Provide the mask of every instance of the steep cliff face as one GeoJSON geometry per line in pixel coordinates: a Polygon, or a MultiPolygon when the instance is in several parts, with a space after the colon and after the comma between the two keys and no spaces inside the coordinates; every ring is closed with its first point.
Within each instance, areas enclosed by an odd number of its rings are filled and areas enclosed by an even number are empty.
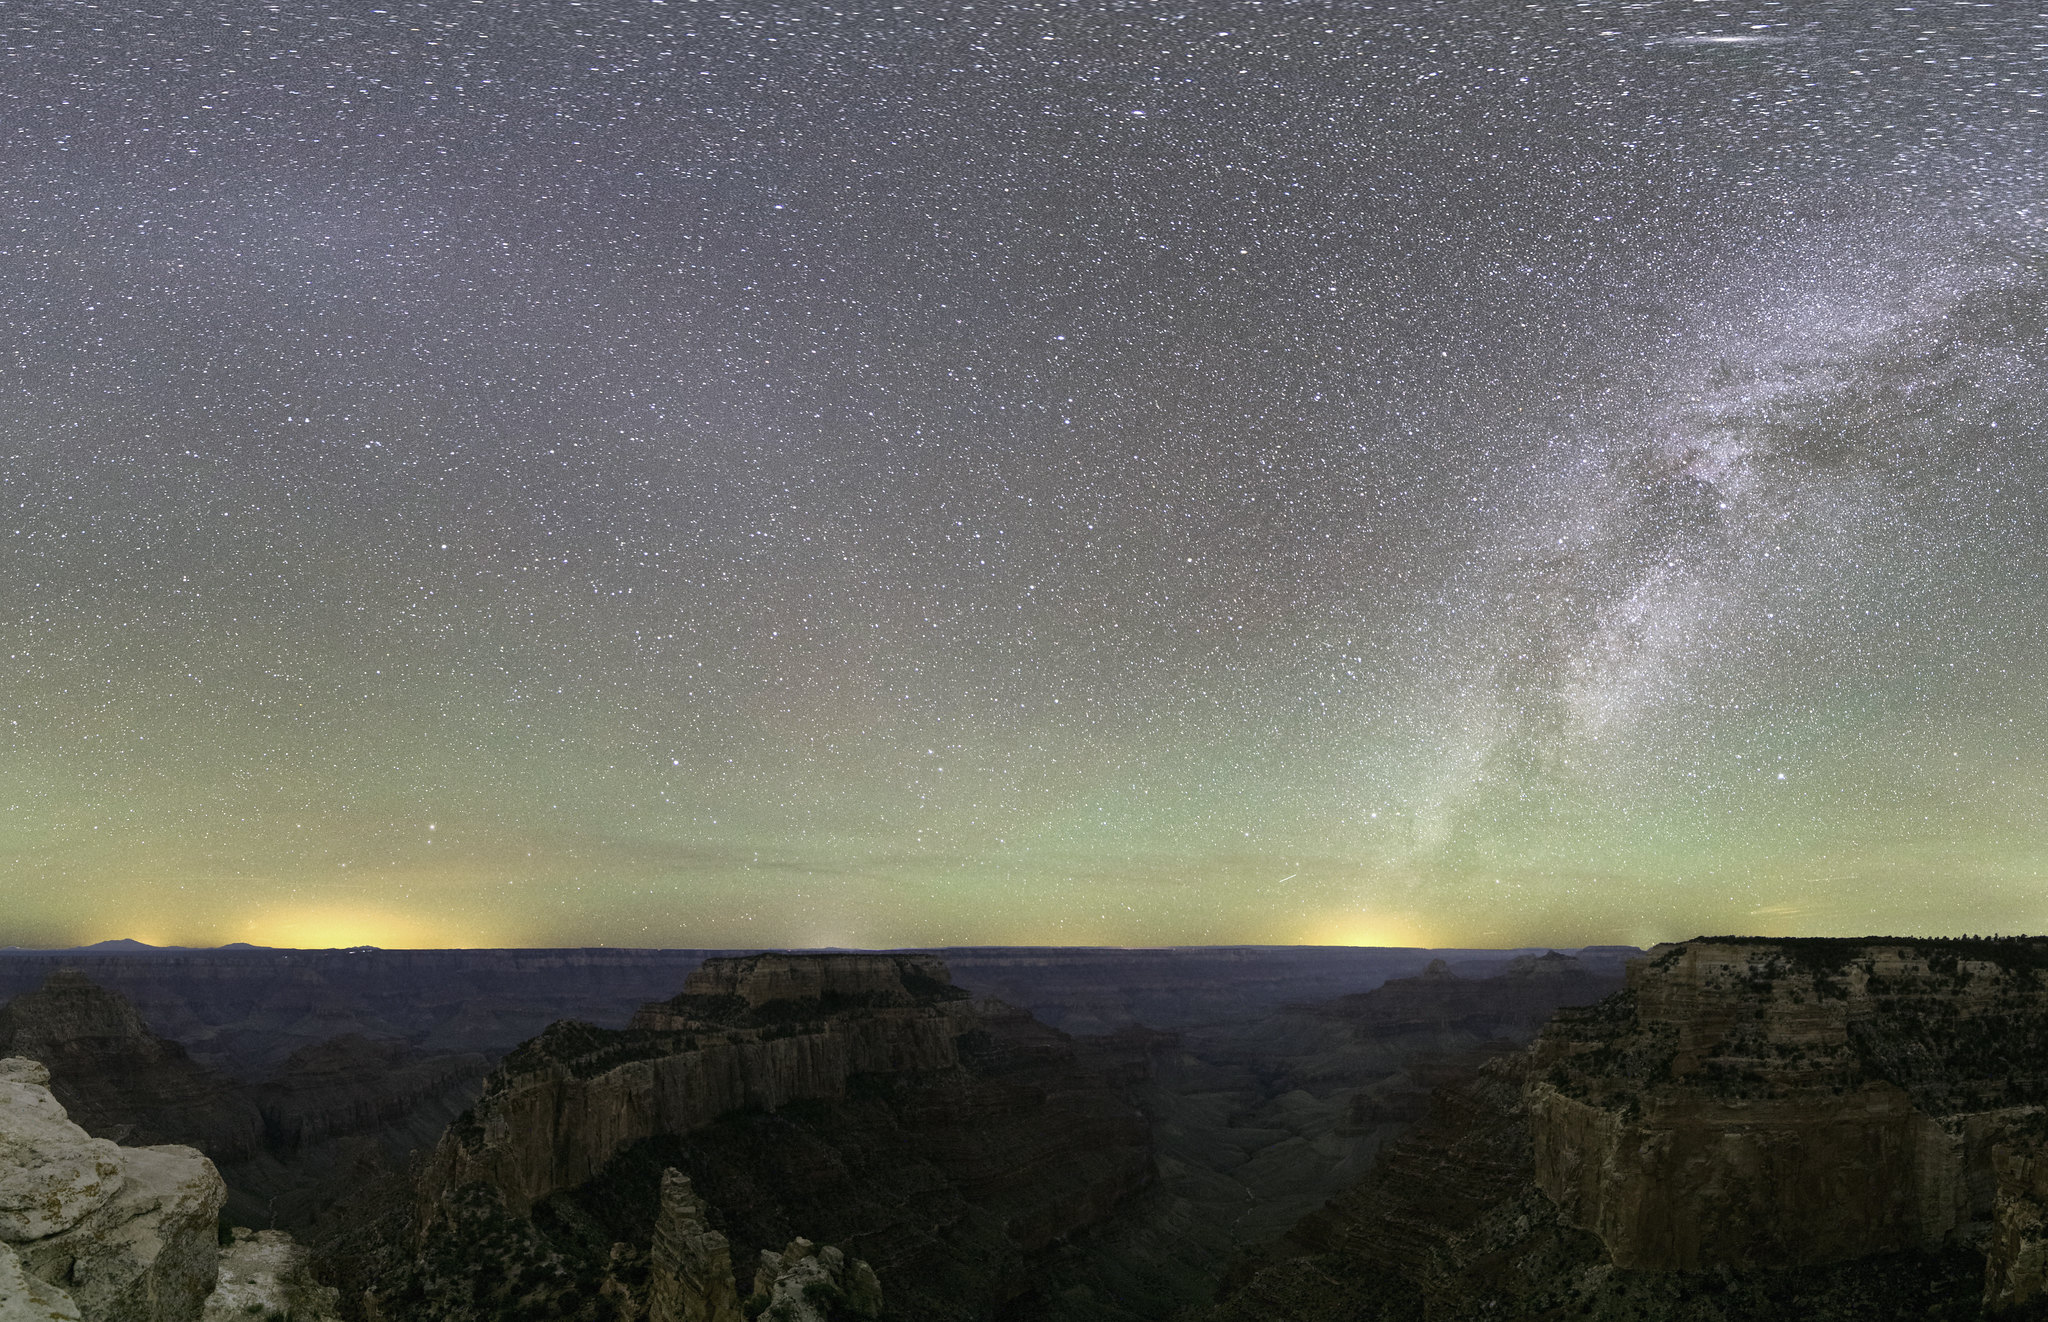
{"type": "Polygon", "coordinates": [[[261,1141],[261,1122],[256,1109],[232,1081],[192,1061],[181,1045],[152,1035],[131,1003],[69,969],[51,973],[39,990],[18,996],[0,1008],[0,1053],[36,1059],[50,1069],[52,1090],[75,1122],[94,1135],[138,1145],[174,1142],[196,1145],[217,1161],[230,1161],[253,1154],[261,1141]]]}
{"type": "Polygon", "coordinates": [[[708,961],[673,1000],[643,1007],[628,1030],[610,1031],[574,1022],[557,1024],[509,1055],[487,1082],[475,1110],[454,1126],[435,1152],[427,1196],[480,1181],[494,1188],[515,1215],[546,1195],[584,1183],[628,1146],[655,1135],[686,1134],[741,1108],[774,1111],[795,1101],[840,1099],[855,1075],[944,1072],[960,1065],[959,1040],[1014,1012],[995,1004],[976,1005],[950,983],[939,961],[919,956],[775,956],[708,961]]]}
{"type": "Polygon", "coordinates": [[[569,1294],[615,1301],[593,1316],[625,1318],[641,1300],[675,1312],[682,1267],[708,1255],[714,1232],[741,1264],[802,1239],[855,1248],[889,1286],[892,1313],[911,1319],[982,1318],[1028,1284],[1031,1255],[1100,1219],[1153,1176],[1145,1121],[1112,1073],[1084,1067],[1069,1040],[1007,1005],[968,998],[929,956],[823,956],[714,960],[669,1001],[646,1007],[627,1031],[559,1024],[506,1059],[472,1112],[448,1132],[423,1180],[417,1256],[376,1288],[383,1316],[421,1319],[544,1316],[569,1294]],[[694,1220],[674,1209],[680,1175],[703,1201],[694,1220]],[[664,1238],[655,1231],[666,1206],[675,1225],[664,1238]],[[495,1246],[520,1245],[501,1265],[495,1246]]]}
{"type": "Polygon", "coordinates": [[[1536,1179],[1568,1221],[1597,1233],[1618,1266],[1689,1271],[1726,1264],[1800,1266],[1871,1254],[1935,1248],[1959,1229],[1988,1224],[1997,1198],[1993,1153],[2048,1094],[2048,990],[2029,946],[1960,950],[1944,944],[1744,943],[1693,942],[1635,965],[1627,995],[1594,1012],[1561,1016],[1535,1050],[1540,1078],[1529,1091],[1536,1179]]]}
{"type": "Polygon", "coordinates": [[[2048,1113],[2036,1113],[1991,1152],[1995,1186],[1992,1232],[1987,1243],[1984,1301],[1993,1310],[2011,1310],[2030,1305],[2036,1312],[2047,1311],[2048,1295],[2048,1113]]]}
{"type": "Polygon", "coordinates": [[[370,1039],[350,1034],[294,1052],[276,1073],[251,1091],[262,1118],[266,1146],[274,1152],[291,1152],[337,1137],[377,1130],[403,1122],[417,1108],[450,1092],[475,1089],[488,1069],[486,1058],[475,1053],[422,1053],[399,1041],[370,1039]]]}
{"type": "Polygon", "coordinates": [[[1216,1318],[1551,1318],[1663,1319],[1976,1317],[2003,1309],[2040,1310],[2048,1267],[2048,1177],[2042,1174],[2048,1088],[2048,941],[1701,941],[1658,952],[1631,967],[1629,988],[1591,1008],[1562,1010],[1528,1051],[1490,1063],[1477,1079],[1438,1090],[1427,1121],[1381,1156],[1375,1171],[1234,1279],[1216,1318]]]}

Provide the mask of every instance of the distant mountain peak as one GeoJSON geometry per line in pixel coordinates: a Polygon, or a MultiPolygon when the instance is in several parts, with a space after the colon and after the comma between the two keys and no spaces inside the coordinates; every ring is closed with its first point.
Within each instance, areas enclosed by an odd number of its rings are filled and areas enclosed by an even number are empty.
{"type": "Polygon", "coordinates": [[[94,943],[90,945],[72,948],[80,950],[107,951],[150,951],[174,948],[157,946],[127,938],[118,938],[94,943]]]}

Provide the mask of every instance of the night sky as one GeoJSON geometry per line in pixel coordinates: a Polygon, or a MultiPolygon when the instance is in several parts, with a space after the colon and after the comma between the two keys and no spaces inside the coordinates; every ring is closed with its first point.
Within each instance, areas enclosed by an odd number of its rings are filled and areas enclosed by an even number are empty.
{"type": "Polygon", "coordinates": [[[71,3],[5,0],[0,27],[0,944],[759,945],[1648,942],[1698,933],[2038,932],[2048,920],[2048,16],[2021,4],[997,3],[71,3]]]}

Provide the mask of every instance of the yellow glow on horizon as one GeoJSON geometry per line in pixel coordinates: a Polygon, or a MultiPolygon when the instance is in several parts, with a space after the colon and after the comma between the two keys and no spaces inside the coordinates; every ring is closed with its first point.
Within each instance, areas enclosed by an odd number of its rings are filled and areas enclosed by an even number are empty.
{"type": "Polygon", "coordinates": [[[1295,939],[1306,945],[1372,947],[1433,947],[1439,943],[1422,926],[1407,915],[1354,913],[1331,915],[1295,939]]]}
{"type": "Polygon", "coordinates": [[[328,904],[281,909],[251,920],[240,939],[255,945],[302,949],[318,949],[374,946],[389,948],[448,948],[483,945],[473,924],[454,922],[439,922],[395,910],[347,904],[328,904]]]}

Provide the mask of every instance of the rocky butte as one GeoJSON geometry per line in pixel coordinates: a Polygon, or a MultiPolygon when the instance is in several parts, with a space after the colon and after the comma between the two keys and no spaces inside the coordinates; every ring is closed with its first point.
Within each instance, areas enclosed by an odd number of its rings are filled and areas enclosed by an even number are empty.
{"type": "Polygon", "coordinates": [[[580,1185],[628,1146],[656,1134],[683,1135],[741,1108],[775,1110],[793,1101],[839,1099],[856,1074],[931,1073],[960,1065],[959,1038],[984,1027],[984,1019],[1014,1013],[954,988],[942,961],[922,955],[765,955],[708,961],[688,976],[680,996],[639,1010],[627,1031],[608,1031],[572,1021],[557,1023],[510,1055],[487,1081],[477,1107],[456,1123],[435,1154],[429,1196],[473,1182],[490,1184],[515,1214],[550,1193],[580,1185]]]}
{"type": "Polygon", "coordinates": [[[1072,1040],[1010,1006],[957,989],[943,961],[929,955],[765,955],[705,960],[674,998],[643,1007],[624,1031],[560,1022],[509,1055],[440,1144],[420,1182],[415,1249],[373,1285],[375,1315],[389,1319],[539,1316],[574,1299],[602,1318],[681,1313],[682,1285],[713,1314],[732,1299],[709,1283],[768,1252],[780,1265],[754,1282],[772,1294],[783,1278],[864,1298],[872,1274],[897,1317],[936,1319],[985,1315],[1029,1285],[1031,1255],[1102,1218],[1155,1175],[1146,1124],[1115,1072],[1086,1064],[1072,1040]]]}
{"type": "Polygon", "coordinates": [[[1428,1117],[1407,1139],[1385,1150],[1372,1175],[1308,1219],[1228,1288],[1218,1319],[1354,1317],[1863,1318],[2031,1316],[2048,1306],[2044,1103],[2048,1103],[2048,940],[1753,940],[1717,937],[1659,949],[1630,965],[1626,989],[1590,1008],[1561,1010],[1532,1046],[1433,1096],[1428,1117]]]}

